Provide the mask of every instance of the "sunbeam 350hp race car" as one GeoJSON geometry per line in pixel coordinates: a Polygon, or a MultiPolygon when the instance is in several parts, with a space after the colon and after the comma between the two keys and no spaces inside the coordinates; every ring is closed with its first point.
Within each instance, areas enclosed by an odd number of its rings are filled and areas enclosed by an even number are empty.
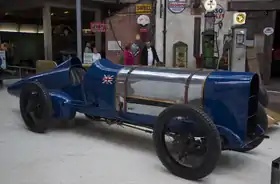
{"type": "Polygon", "coordinates": [[[44,133],[52,120],[70,120],[75,118],[76,112],[82,113],[93,119],[103,118],[105,122],[137,127],[142,130],[149,129],[152,134],[157,154],[164,166],[172,173],[180,177],[192,180],[198,180],[210,174],[216,166],[222,150],[232,150],[244,152],[255,148],[264,140],[267,127],[267,118],[263,107],[259,103],[258,97],[259,89],[259,76],[254,73],[246,73],[175,68],[128,66],[116,65],[105,59],[100,60],[91,65],[87,70],[83,68],[79,59],[73,58],[59,65],[50,71],[22,79],[8,87],[9,93],[20,98],[20,109],[21,115],[26,125],[32,132],[44,133]]]}

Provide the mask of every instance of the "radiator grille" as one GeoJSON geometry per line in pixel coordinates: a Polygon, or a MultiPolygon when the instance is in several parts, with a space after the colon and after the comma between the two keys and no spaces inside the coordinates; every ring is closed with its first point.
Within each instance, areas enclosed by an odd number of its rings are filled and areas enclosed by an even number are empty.
{"type": "Polygon", "coordinates": [[[248,103],[248,112],[247,129],[247,135],[250,135],[254,133],[257,125],[255,120],[258,109],[258,102],[259,84],[259,78],[257,74],[255,74],[252,78],[250,85],[250,91],[248,103]]]}

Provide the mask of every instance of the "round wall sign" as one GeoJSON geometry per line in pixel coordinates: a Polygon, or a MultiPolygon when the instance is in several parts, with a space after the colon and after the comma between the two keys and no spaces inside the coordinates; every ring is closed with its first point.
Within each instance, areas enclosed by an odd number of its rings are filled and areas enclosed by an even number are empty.
{"type": "Polygon", "coordinates": [[[169,11],[176,14],[181,13],[186,9],[186,0],[168,0],[168,7],[169,11]]]}
{"type": "Polygon", "coordinates": [[[216,0],[206,0],[204,3],[204,7],[207,12],[211,12],[215,10],[217,6],[217,4],[216,0]]]}
{"type": "Polygon", "coordinates": [[[215,11],[214,9],[215,19],[215,24],[218,24],[223,21],[225,14],[225,9],[219,4],[217,4],[215,11]]]}
{"type": "Polygon", "coordinates": [[[246,23],[246,12],[237,12],[233,14],[233,25],[242,25],[246,23]]]}
{"type": "Polygon", "coordinates": [[[140,15],[137,19],[137,24],[142,25],[140,26],[145,26],[149,24],[150,24],[150,20],[149,16],[145,15],[140,15]]]}
{"type": "Polygon", "coordinates": [[[264,27],[263,33],[267,36],[269,36],[273,34],[274,32],[274,28],[270,27],[266,27],[265,29],[264,27]]]}

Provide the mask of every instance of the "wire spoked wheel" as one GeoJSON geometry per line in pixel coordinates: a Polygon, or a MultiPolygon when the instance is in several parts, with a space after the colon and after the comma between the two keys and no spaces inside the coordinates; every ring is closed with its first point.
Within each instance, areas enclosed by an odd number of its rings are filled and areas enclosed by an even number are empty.
{"type": "Polygon", "coordinates": [[[167,108],[160,114],[154,127],[153,138],[155,144],[157,155],[165,167],[172,173],[180,177],[191,180],[197,180],[205,177],[211,173],[215,168],[221,152],[221,144],[219,132],[213,122],[203,110],[189,105],[174,105],[167,108]]]}
{"type": "Polygon", "coordinates": [[[52,113],[52,106],[50,98],[48,93],[45,88],[41,84],[37,82],[33,82],[33,83],[26,84],[23,88],[20,95],[20,109],[21,115],[27,127],[32,131],[38,133],[44,133],[47,129],[51,119],[52,113]]]}
{"type": "Polygon", "coordinates": [[[199,167],[202,163],[205,155],[207,151],[206,142],[206,137],[195,136],[190,133],[185,132],[173,134],[168,131],[170,130],[166,130],[165,137],[165,145],[173,159],[179,164],[185,167],[196,168],[194,167],[199,167]]]}

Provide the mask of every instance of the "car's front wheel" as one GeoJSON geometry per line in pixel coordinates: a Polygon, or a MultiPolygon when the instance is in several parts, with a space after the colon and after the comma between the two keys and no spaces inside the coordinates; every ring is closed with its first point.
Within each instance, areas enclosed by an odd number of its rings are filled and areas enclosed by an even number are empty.
{"type": "Polygon", "coordinates": [[[154,127],[153,138],[157,154],[164,166],[173,174],[180,177],[191,180],[197,180],[205,177],[213,171],[221,154],[221,142],[219,132],[211,119],[204,111],[199,108],[189,105],[174,105],[165,109],[158,117],[154,127]],[[167,138],[172,138],[168,142],[167,138]]]}
{"type": "Polygon", "coordinates": [[[42,84],[38,82],[33,82],[25,85],[21,91],[20,96],[20,109],[21,115],[24,121],[24,122],[29,129],[30,130],[37,133],[43,133],[48,129],[50,121],[51,121],[52,117],[52,103],[49,95],[48,92],[42,84]]]}

